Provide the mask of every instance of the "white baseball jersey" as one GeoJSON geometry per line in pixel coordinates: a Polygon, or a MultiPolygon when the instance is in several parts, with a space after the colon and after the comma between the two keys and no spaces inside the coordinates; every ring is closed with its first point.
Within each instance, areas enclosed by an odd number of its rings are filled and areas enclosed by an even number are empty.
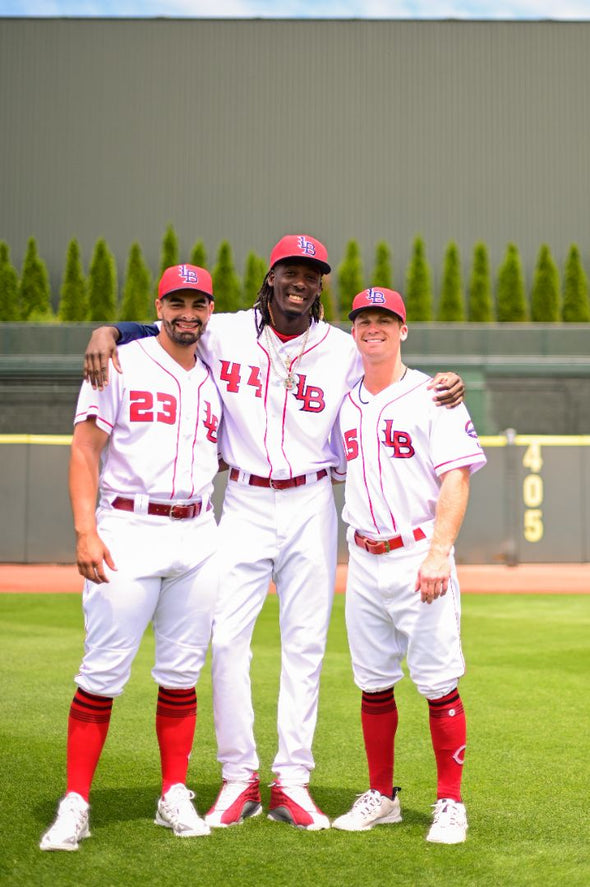
{"type": "Polygon", "coordinates": [[[109,387],[97,392],[84,382],[79,396],[75,424],[95,416],[97,425],[110,436],[102,454],[97,532],[111,553],[117,569],[105,568],[109,583],[84,582],[83,604],[86,632],[85,653],[75,682],[89,692],[110,697],[119,696],[129,678],[132,663],[148,624],[152,622],[157,647],[152,675],[157,684],[174,689],[195,686],[206,658],[218,588],[217,529],[212,510],[207,508],[217,467],[217,437],[222,405],[209,370],[199,359],[189,372],[180,366],[161,346],[155,337],[130,344],[119,352],[123,375],[111,371],[109,387]],[[179,520],[148,514],[148,501],[181,503],[203,500],[199,516],[179,520]],[[119,510],[110,505],[117,496],[136,500],[134,512],[119,510]]]}
{"type": "Polygon", "coordinates": [[[408,369],[403,379],[374,396],[368,393],[361,380],[349,393],[342,404],[340,416],[341,441],[346,453],[348,467],[343,518],[352,527],[370,538],[388,537],[400,534],[408,538],[414,528],[431,526],[434,520],[440,485],[440,476],[454,468],[468,467],[472,473],[485,465],[486,460],[467,410],[463,404],[451,409],[437,407],[432,400],[432,392],[426,388],[432,377],[416,370],[408,369]]]}
{"type": "Polygon", "coordinates": [[[399,382],[372,396],[360,381],[346,397],[340,413],[341,440],[349,460],[343,517],[348,524],[349,561],[346,596],[346,624],[355,682],[361,689],[371,693],[394,686],[403,677],[402,662],[406,657],[409,672],[420,693],[429,699],[438,698],[455,688],[465,668],[460,639],[460,596],[453,552],[449,556],[450,575],[447,593],[427,606],[414,589],[419,568],[428,553],[442,475],[452,469],[468,467],[473,473],[487,462],[467,411],[462,404],[450,410],[435,406],[427,386],[431,377],[410,368],[399,382]],[[403,546],[384,554],[372,554],[354,543],[354,530],[372,539],[402,536],[403,546]],[[412,531],[423,530],[422,540],[417,540],[412,531]]]}
{"type": "Polygon", "coordinates": [[[350,335],[324,322],[311,323],[305,347],[301,352],[305,334],[284,344],[270,329],[256,337],[254,309],[230,314],[213,315],[199,344],[200,353],[212,371],[224,404],[224,425],[220,434],[221,454],[228,465],[258,476],[285,479],[325,468],[342,472],[344,466],[329,439],[344,395],[361,375],[360,358],[350,335]],[[285,359],[294,372],[294,386],[290,390],[285,387],[286,372],[285,359]]]}
{"type": "Polygon", "coordinates": [[[148,338],[131,343],[119,351],[123,374],[110,371],[110,384],[102,391],[93,390],[89,383],[84,383],[79,396],[75,424],[95,415],[97,426],[110,435],[116,431],[116,446],[111,446],[109,441],[103,452],[100,486],[100,505],[108,505],[117,494],[126,496],[145,495],[154,501],[208,499],[212,493],[213,479],[218,469],[217,440],[221,415],[221,402],[209,370],[198,358],[193,369],[187,372],[164,350],[156,338],[148,338]]]}

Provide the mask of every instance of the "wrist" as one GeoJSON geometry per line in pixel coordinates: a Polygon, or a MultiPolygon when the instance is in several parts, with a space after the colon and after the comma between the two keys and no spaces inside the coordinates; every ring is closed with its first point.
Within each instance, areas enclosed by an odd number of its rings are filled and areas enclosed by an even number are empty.
{"type": "Polygon", "coordinates": [[[447,557],[449,556],[452,548],[452,544],[447,544],[433,540],[432,539],[430,546],[430,552],[437,555],[447,557]]]}

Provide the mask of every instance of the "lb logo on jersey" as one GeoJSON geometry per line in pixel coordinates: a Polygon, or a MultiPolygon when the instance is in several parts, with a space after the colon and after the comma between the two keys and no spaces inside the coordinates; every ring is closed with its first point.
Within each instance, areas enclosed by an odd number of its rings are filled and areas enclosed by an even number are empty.
{"type": "Polygon", "coordinates": [[[387,419],[384,424],[382,441],[384,446],[391,448],[392,452],[391,454],[393,458],[410,458],[415,455],[415,451],[410,434],[407,432],[393,429],[393,420],[387,419]]]}
{"type": "Polygon", "coordinates": [[[193,267],[189,267],[183,264],[179,266],[178,274],[184,283],[194,285],[198,283],[198,275],[196,271],[193,267]]]}
{"type": "Polygon", "coordinates": [[[308,256],[315,257],[316,253],[316,249],[315,244],[304,236],[300,235],[297,239],[298,248],[301,250],[302,254],[308,256]]]}
{"type": "Polygon", "coordinates": [[[302,402],[301,411],[310,412],[322,412],[325,407],[324,390],[316,386],[308,385],[306,375],[302,374],[296,374],[298,378],[297,388],[294,397],[298,400],[302,402]]]}
{"type": "Polygon", "coordinates": [[[206,429],[207,427],[207,440],[213,442],[217,442],[218,438],[217,435],[219,423],[219,417],[213,413],[210,401],[205,401],[205,416],[203,422],[206,429]]]}

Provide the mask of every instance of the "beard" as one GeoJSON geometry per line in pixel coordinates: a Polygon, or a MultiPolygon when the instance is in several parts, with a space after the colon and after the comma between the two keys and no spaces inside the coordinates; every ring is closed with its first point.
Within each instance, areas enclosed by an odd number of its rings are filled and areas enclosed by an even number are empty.
{"type": "Polygon", "coordinates": [[[163,320],[162,325],[170,340],[176,344],[186,346],[196,344],[201,336],[203,328],[200,322],[191,330],[187,330],[179,331],[175,322],[163,320]]]}

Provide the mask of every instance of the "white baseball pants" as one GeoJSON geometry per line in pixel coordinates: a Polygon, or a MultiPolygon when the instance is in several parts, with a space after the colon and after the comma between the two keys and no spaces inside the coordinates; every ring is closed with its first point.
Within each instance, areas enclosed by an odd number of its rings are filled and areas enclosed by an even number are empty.
{"type": "Polygon", "coordinates": [[[218,590],[217,527],[211,510],[193,519],[178,521],[167,517],[145,516],[101,508],[97,514],[99,534],[111,552],[118,571],[106,570],[110,581],[99,585],[86,580],[83,595],[83,608],[86,632],[84,656],[75,682],[89,693],[110,697],[120,696],[130,676],[132,663],[148,625],[152,621],[155,638],[155,662],[151,677],[161,686],[176,689],[188,688],[196,684],[205,660],[210,639],[212,618],[218,590]]]}
{"type": "Polygon", "coordinates": [[[364,691],[375,692],[392,687],[403,677],[402,661],[406,656],[409,673],[420,694],[429,699],[439,698],[454,689],[465,670],[460,638],[460,601],[459,588],[454,561],[447,593],[429,605],[421,601],[419,592],[414,591],[418,569],[427,554],[430,541],[424,540],[410,548],[379,555],[372,554],[354,544],[349,530],[349,559],[345,608],[347,631],[355,683],[364,691]]]}
{"type": "Polygon", "coordinates": [[[283,784],[307,784],[313,766],[312,743],[317,718],[319,682],[333,597],[336,564],[337,520],[330,479],[325,478],[312,484],[285,490],[264,489],[228,481],[220,527],[220,593],[213,626],[212,661],[214,715],[219,760],[222,764],[223,778],[229,780],[247,780],[259,767],[255,738],[250,676],[251,642],[254,627],[267,595],[271,578],[275,582],[278,596],[281,640],[281,666],[278,708],[278,749],[272,768],[283,784]]]}

